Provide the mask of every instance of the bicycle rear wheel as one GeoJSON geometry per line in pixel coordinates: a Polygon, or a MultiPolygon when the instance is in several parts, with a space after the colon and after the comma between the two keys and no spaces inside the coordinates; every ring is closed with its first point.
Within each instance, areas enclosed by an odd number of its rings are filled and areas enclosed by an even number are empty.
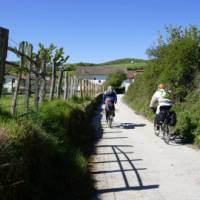
{"type": "Polygon", "coordinates": [[[154,132],[156,136],[159,136],[160,132],[160,127],[158,130],[158,127],[156,126],[158,126],[156,122],[156,120],[154,120],[154,132]]]}
{"type": "Polygon", "coordinates": [[[168,125],[169,124],[164,123],[166,124],[163,124],[163,139],[166,144],[169,144],[170,140],[170,129],[168,125]]]}

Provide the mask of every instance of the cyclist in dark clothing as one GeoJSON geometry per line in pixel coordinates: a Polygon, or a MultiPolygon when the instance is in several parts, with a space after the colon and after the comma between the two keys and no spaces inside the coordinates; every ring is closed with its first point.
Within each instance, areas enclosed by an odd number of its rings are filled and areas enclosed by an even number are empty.
{"type": "Polygon", "coordinates": [[[115,91],[112,86],[109,86],[107,90],[107,91],[104,92],[103,97],[103,103],[105,104],[106,120],[107,118],[107,114],[110,110],[111,111],[113,112],[113,116],[115,116],[115,108],[114,104],[118,103],[117,102],[117,96],[115,91]]]}

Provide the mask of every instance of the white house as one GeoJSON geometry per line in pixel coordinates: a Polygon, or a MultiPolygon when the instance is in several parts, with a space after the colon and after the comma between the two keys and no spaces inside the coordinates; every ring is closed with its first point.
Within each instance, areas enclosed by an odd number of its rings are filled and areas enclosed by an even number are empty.
{"type": "Polygon", "coordinates": [[[102,66],[97,66],[87,67],[83,66],[85,67],[78,67],[76,71],[76,74],[79,79],[89,80],[90,81],[94,83],[101,84],[105,81],[106,81],[107,75],[112,72],[117,71],[114,68],[102,66]]]}
{"type": "Polygon", "coordinates": [[[13,75],[9,74],[6,74],[4,77],[4,83],[3,87],[6,89],[7,89],[8,92],[12,92],[12,88],[16,87],[16,81],[17,77],[13,75]]]}
{"type": "Polygon", "coordinates": [[[127,68],[123,67],[119,67],[101,66],[84,67],[86,66],[82,67],[78,67],[76,71],[76,75],[79,79],[83,79],[88,80],[92,82],[97,84],[101,84],[106,81],[108,74],[114,72],[118,71],[122,71],[126,73],[127,75],[127,80],[126,80],[122,83],[122,87],[125,87],[125,90],[127,90],[129,85],[134,81],[134,77],[136,74],[138,70],[128,70],[127,68]]]}
{"type": "MultiPolygon", "coordinates": [[[[13,74],[7,73],[8,74],[4,75],[4,82],[3,89],[4,87],[7,91],[8,92],[12,92],[12,89],[16,87],[17,80],[17,76],[13,74]]],[[[25,86],[26,77],[24,76],[22,76],[21,79],[22,80],[21,83],[22,87],[25,86]]]]}

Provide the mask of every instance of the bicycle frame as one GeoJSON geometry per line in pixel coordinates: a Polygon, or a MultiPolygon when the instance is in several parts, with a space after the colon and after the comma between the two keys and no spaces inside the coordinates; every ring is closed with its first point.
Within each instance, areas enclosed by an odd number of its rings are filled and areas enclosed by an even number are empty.
{"type": "Polygon", "coordinates": [[[157,132],[157,127],[156,127],[157,125],[154,119],[154,131],[156,136],[160,136],[159,135],[162,131],[163,137],[163,139],[166,144],[169,144],[171,136],[171,130],[170,126],[168,122],[169,111],[167,109],[166,112],[166,116],[164,120],[164,122],[159,125],[159,129],[157,132]]]}

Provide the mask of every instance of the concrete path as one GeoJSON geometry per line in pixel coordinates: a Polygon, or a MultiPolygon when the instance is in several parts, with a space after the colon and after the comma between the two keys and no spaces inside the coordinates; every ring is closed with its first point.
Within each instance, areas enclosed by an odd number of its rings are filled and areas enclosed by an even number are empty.
{"type": "Polygon", "coordinates": [[[91,165],[91,169],[96,182],[97,196],[93,199],[106,200],[189,200],[200,200],[200,151],[187,146],[174,143],[167,145],[161,138],[154,135],[153,130],[153,124],[141,116],[138,115],[122,102],[122,96],[118,96],[119,100],[116,109],[116,116],[113,124],[113,128],[109,128],[105,122],[105,118],[103,113],[99,113],[96,117],[96,125],[99,136],[98,142],[96,145],[96,154],[92,156],[91,165]],[[103,134],[99,134],[102,128],[103,134]]]}

